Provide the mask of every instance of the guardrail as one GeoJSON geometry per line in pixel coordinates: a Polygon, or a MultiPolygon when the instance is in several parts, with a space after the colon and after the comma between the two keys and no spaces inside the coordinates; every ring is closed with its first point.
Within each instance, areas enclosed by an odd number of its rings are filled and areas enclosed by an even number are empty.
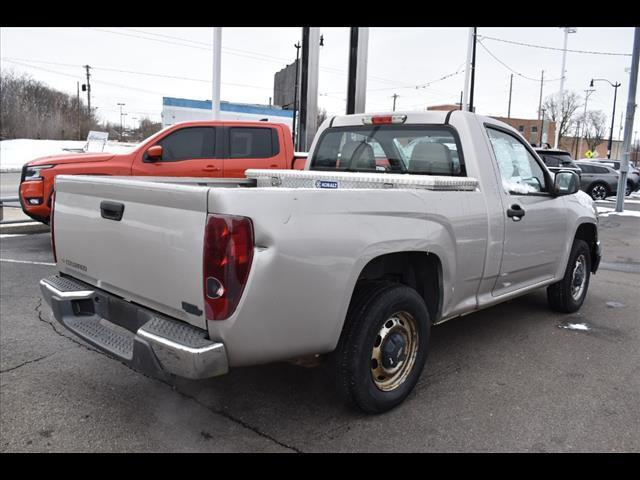
{"type": "Polygon", "coordinates": [[[3,225],[14,224],[34,222],[32,219],[8,220],[4,220],[4,208],[21,208],[20,201],[19,197],[2,197],[0,200],[0,224],[3,225]],[[18,205],[7,205],[15,203],[18,205]]]}

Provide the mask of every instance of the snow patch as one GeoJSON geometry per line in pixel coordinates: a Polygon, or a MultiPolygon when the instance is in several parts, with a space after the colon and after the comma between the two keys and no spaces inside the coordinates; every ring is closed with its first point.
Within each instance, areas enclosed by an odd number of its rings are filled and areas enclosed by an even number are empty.
{"type": "Polygon", "coordinates": [[[582,323],[572,324],[574,323],[568,323],[566,324],[558,325],[559,328],[569,329],[572,330],[589,331],[590,329],[586,324],[582,323]]]}
{"type": "Polygon", "coordinates": [[[532,186],[528,184],[518,182],[513,179],[507,179],[503,178],[502,182],[504,189],[508,192],[518,193],[523,194],[534,193],[539,191],[532,186]]]}
{"type": "Polygon", "coordinates": [[[592,198],[588,194],[581,190],[579,190],[575,195],[575,199],[583,206],[590,208],[592,208],[594,202],[592,198]]]}
{"type": "MultiPolygon", "coordinates": [[[[24,164],[37,158],[50,155],[65,154],[73,155],[75,152],[70,152],[64,149],[82,149],[87,142],[85,140],[77,141],[53,140],[17,139],[0,141],[0,172],[20,171],[24,164]]],[[[128,153],[138,144],[122,143],[110,141],[105,146],[104,153],[128,153]]]]}
{"type": "Polygon", "coordinates": [[[597,206],[599,217],[605,217],[613,215],[632,217],[640,218],[640,211],[626,210],[622,212],[616,212],[614,208],[607,207],[597,206]]]}

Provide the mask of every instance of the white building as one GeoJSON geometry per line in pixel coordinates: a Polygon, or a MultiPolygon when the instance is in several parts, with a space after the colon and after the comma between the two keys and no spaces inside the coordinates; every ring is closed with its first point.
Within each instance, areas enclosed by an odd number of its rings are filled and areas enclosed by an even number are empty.
{"type": "MultiPolygon", "coordinates": [[[[233,103],[220,101],[220,116],[222,120],[267,121],[286,124],[292,129],[293,111],[289,110],[284,110],[277,106],[254,105],[248,104],[233,103]]],[[[206,101],[169,97],[163,97],[162,122],[164,128],[178,122],[200,120],[207,120],[211,119],[211,115],[212,103],[210,99],[206,101]]]]}

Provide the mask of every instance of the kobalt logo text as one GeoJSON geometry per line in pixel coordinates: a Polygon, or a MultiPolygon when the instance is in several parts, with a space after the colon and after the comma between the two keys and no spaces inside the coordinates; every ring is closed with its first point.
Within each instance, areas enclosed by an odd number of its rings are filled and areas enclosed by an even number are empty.
{"type": "Polygon", "coordinates": [[[316,188],[324,188],[337,189],[339,185],[337,181],[328,181],[318,180],[315,182],[316,188]]]}

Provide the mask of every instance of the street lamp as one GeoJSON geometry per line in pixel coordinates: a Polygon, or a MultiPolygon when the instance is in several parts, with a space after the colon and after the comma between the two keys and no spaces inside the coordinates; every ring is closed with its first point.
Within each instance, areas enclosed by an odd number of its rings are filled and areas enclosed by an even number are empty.
{"type": "Polygon", "coordinates": [[[592,79],[590,83],[590,87],[594,87],[594,82],[599,81],[605,81],[609,83],[614,89],[614,99],[612,117],[611,127],[607,150],[607,157],[609,160],[611,156],[613,133],[615,116],[615,112],[617,95],[617,89],[622,83],[616,82],[615,84],[606,79],[592,79]]]}

